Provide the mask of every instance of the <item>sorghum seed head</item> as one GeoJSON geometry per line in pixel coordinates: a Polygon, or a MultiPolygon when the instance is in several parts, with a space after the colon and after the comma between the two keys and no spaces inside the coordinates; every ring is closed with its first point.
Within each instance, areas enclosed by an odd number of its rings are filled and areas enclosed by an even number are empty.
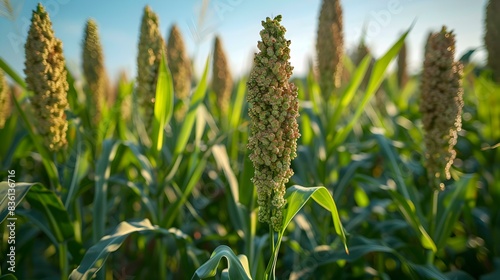
{"type": "Polygon", "coordinates": [[[222,112],[226,113],[228,106],[229,102],[233,85],[233,82],[231,72],[229,68],[227,57],[222,45],[221,39],[217,36],[215,39],[214,48],[213,70],[212,77],[212,88],[217,95],[217,103],[222,112]]]}
{"type": "Polygon", "coordinates": [[[290,168],[291,160],[296,157],[297,140],[300,136],[297,123],[298,111],[298,104],[297,89],[294,84],[289,82],[293,67],[289,64],[290,55],[289,42],[284,36],[286,29],[280,25],[281,15],[272,19],[268,18],[262,22],[264,28],[260,33],[262,40],[258,42],[259,53],[254,56],[255,65],[250,74],[248,85],[249,114],[251,121],[251,128],[248,147],[255,170],[252,180],[257,189],[259,209],[259,221],[268,223],[276,232],[280,229],[282,222],[282,210],[286,203],[284,196],[286,190],[285,185],[293,174],[293,170],[290,168]]]}
{"type": "Polygon", "coordinates": [[[456,154],[454,147],[457,141],[457,133],[461,128],[461,113],[463,105],[462,95],[463,91],[461,82],[462,74],[462,65],[454,60],[455,50],[455,35],[451,32],[447,32],[445,26],[440,32],[436,33],[429,37],[422,76],[420,108],[425,134],[426,158],[426,166],[430,181],[434,188],[444,190],[443,180],[450,179],[450,169],[456,154]]]}
{"type": "Polygon", "coordinates": [[[319,73],[319,82],[322,93],[326,99],[333,89],[340,87],[343,66],[342,61],[344,50],[343,19],[342,10],[340,0],[323,0],[319,18],[319,22],[316,45],[318,69],[319,73]]]}
{"type": "Polygon", "coordinates": [[[5,123],[8,118],[10,114],[11,108],[10,99],[10,89],[4,75],[4,73],[0,68],[0,129],[4,127],[5,123]]]}
{"type": "Polygon", "coordinates": [[[67,142],[66,137],[66,133],[68,125],[66,119],[65,110],[68,106],[67,97],[68,83],[61,41],[55,37],[49,16],[42,5],[38,4],[36,11],[33,11],[30,28],[25,46],[25,52],[26,58],[24,71],[26,75],[27,88],[34,93],[32,100],[33,107],[37,115],[37,130],[43,136],[45,144],[51,152],[55,152],[60,150],[66,146],[67,142]]]}
{"type": "Polygon", "coordinates": [[[94,123],[98,122],[101,116],[101,111],[105,103],[105,100],[107,88],[107,76],[104,66],[104,60],[102,48],[98,32],[97,25],[94,20],[89,19],[86,24],[84,33],[82,57],[83,65],[83,72],[89,89],[91,94],[89,98],[92,101],[87,104],[91,104],[91,113],[94,117],[94,123]]]}
{"type": "Polygon", "coordinates": [[[490,0],[487,6],[486,11],[486,21],[485,19],[486,30],[484,38],[485,45],[488,53],[487,62],[488,67],[493,71],[493,78],[495,82],[500,83],[500,17],[498,16],[500,12],[500,1],[496,0],[490,0]]]}
{"type": "Polygon", "coordinates": [[[184,41],[181,33],[177,25],[173,25],[170,31],[168,39],[167,50],[167,55],[168,65],[172,75],[174,87],[175,96],[179,99],[186,99],[189,95],[191,84],[191,66],[189,58],[186,50],[184,41]]]}
{"type": "Polygon", "coordinates": [[[147,127],[152,127],[151,124],[154,113],[154,104],[156,93],[156,88],[159,65],[161,60],[162,53],[165,49],[165,44],[160,32],[158,15],[151,10],[149,6],[145,6],[141,23],[137,62],[138,71],[137,78],[137,96],[138,102],[144,113],[143,118],[144,122],[147,127]]]}

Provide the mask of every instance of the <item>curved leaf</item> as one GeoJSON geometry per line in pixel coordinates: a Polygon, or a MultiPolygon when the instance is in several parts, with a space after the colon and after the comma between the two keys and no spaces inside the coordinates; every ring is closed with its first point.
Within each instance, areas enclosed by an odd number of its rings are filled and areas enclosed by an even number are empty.
{"type": "Polygon", "coordinates": [[[188,239],[188,237],[179,230],[173,228],[168,230],[154,226],[151,223],[148,219],[137,222],[121,222],[112,234],[105,236],[88,250],[79,266],[73,270],[68,279],[91,279],[96,276],[97,273],[104,264],[108,256],[113,252],[117,251],[129,235],[133,233],[139,233],[143,234],[152,233],[157,233],[165,235],[172,235],[179,239],[188,239]]]}
{"type": "MultiPolygon", "coordinates": [[[[16,206],[25,198],[30,204],[32,209],[36,210],[42,213],[42,221],[38,220],[36,224],[43,224],[48,228],[57,242],[61,243],[73,237],[74,233],[73,228],[68,213],[65,208],[60,199],[54,192],[46,188],[41,183],[16,183],[14,188],[10,188],[14,190],[15,206],[16,206]]],[[[7,217],[15,219],[16,214],[9,202],[11,196],[9,196],[13,191],[9,192],[9,182],[0,182],[0,194],[1,198],[0,203],[0,220],[3,222],[7,217]]]]}
{"type": "Polygon", "coordinates": [[[242,255],[236,256],[233,251],[229,247],[224,245],[219,245],[214,251],[208,261],[196,270],[194,275],[193,275],[192,279],[204,279],[209,277],[213,277],[217,274],[217,269],[222,257],[226,258],[228,262],[227,274],[223,271],[223,278],[227,279],[236,280],[250,280],[252,279],[249,272],[248,263],[246,256],[242,255]]]}
{"type": "Polygon", "coordinates": [[[308,188],[296,185],[295,185],[287,189],[285,196],[288,206],[284,216],[284,220],[282,224],[281,234],[283,234],[287,226],[309,199],[312,198],[320,205],[331,212],[336,234],[340,237],[344,245],[346,253],[350,252],[347,247],[346,233],[341,223],[340,217],[335,203],[332,197],[326,188],[322,186],[308,188]]]}

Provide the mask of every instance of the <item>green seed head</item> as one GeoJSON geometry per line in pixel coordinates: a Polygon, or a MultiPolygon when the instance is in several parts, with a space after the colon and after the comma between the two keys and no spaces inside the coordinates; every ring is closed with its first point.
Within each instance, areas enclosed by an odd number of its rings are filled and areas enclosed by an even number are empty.
{"type": "Polygon", "coordinates": [[[342,62],[342,58],[344,51],[343,20],[342,9],[339,0],[323,0],[323,1],[320,13],[316,47],[320,86],[322,93],[326,99],[333,89],[340,87],[343,66],[342,62]]]}
{"type": "Polygon", "coordinates": [[[171,29],[170,34],[168,39],[167,52],[168,65],[172,75],[174,86],[174,90],[175,94],[178,99],[186,99],[189,95],[191,84],[191,65],[186,51],[185,44],[180,31],[177,25],[173,25],[171,29]]]}
{"type": "Polygon", "coordinates": [[[3,71],[0,68],[0,129],[4,127],[6,121],[10,114],[11,109],[10,98],[10,89],[4,75],[3,71]]]}
{"type": "Polygon", "coordinates": [[[84,33],[82,58],[83,62],[83,72],[91,94],[91,102],[88,103],[96,106],[91,108],[93,117],[96,124],[100,118],[103,105],[104,107],[107,88],[107,81],[106,72],[104,66],[104,61],[102,48],[98,33],[98,29],[94,20],[89,19],[86,24],[84,33]]]}
{"type": "Polygon", "coordinates": [[[144,115],[144,122],[149,128],[154,114],[154,106],[156,91],[156,87],[159,64],[161,60],[162,52],[165,48],[165,44],[160,32],[158,16],[151,10],[149,6],[145,6],[140,31],[137,62],[138,71],[137,78],[137,95],[139,104],[143,111],[144,115]]]}
{"type": "Polygon", "coordinates": [[[37,125],[38,132],[44,137],[45,144],[51,152],[55,152],[60,150],[67,145],[66,132],[68,126],[64,109],[68,108],[67,96],[68,84],[66,79],[67,73],[65,69],[65,60],[63,54],[62,45],[61,41],[54,36],[50,19],[43,6],[39,4],[36,11],[33,11],[31,23],[25,48],[25,52],[26,58],[24,71],[26,75],[26,81],[28,89],[34,93],[32,100],[33,107],[36,113],[37,125]]]}
{"type": "Polygon", "coordinates": [[[462,95],[463,91],[461,82],[462,72],[462,65],[454,60],[455,48],[455,35],[451,32],[447,32],[444,26],[440,33],[436,33],[429,37],[422,76],[420,109],[422,116],[423,127],[425,131],[426,159],[426,167],[429,175],[429,179],[434,188],[444,190],[444,185],[442,182],[446,179],[450,179],[450,169],[456,154],[454,147],[457,141],[457,133],[461,128],[461,113],[463,105],[462,95]]]}
{"type": "Polygon", "coordinates": [[[281,15],[273,19],[267,18],[262,24],[264,28],[260,33],[262,40],[258,42],[259,53],[255,55],[254,60],[255,64],[250,74],[248,85],[248,95],[247,99],[250,105],[249,114],[251,121],[251,128],[248,147],[255,170],[254,176],[252,180],[257,189],[259,209],[259,221],[268,223],[276,232],[280,229],[282,222],[282,210],[286,203],[284,197],[286,189],[285,185],[293,174],[293,170],[290,168],[291,160],[296,157],[297,140],[300,136],[297,123],[298,109],[297,89],[294,84],[289,82],[293,67],[289,64],[290,55],[289,42],[284,36],[286,29],[280,25],[281,15]]]}
{"type": "Polygon", "coordinates": [[[493,78],[495,82],[500,83],[500,16],[499,18],[500,10],[500,1],[496,0],[490,0],[487,6],[486,11],[486,30],[484,38],[485,45],[488,53],[487,62],[488,66],[493,72],[493,78]]]}
{"type": "Polygon", "coordinates": [[[222,46],[221,40],[218,36],[215,38],[214,49],[213,71],[212,78],[212,87],[217,95],[217,103],[222,112],[226,112],[228,107],[229,102],[231,95],[233,84],[232,76],[230,71],[226,54],[222,46]]]}

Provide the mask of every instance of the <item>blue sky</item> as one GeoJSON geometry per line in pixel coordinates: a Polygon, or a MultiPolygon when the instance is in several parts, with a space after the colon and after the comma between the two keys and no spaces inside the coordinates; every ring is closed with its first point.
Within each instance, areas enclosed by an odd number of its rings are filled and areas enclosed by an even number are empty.
{"type": "MultiPolygon", "coordinates": [[[[120,70],[125,70],[131,78],[136,76],[136,60],[140,21],[144,6],[148,4],[159,15],[161,32],[166,36],[172,24],[176,23],[182,31],[190,54],[195,60],[196,72],[201,73],[203,64],[212,47],[214,35],[219,34],[222,38],[224,47],[228,53],[232,70],[236,76],[248,71],[259,36],[262,20],[269,16],[283,15],[282,23],[287,29],[286,37],[291,41],[291,62],[295,69],[294,73],[302,76],[307,70],[307,62],[314,57],[317,23],[321,1],[317,0],[176,0],[129,0],[125,1],[111,0],[106,1],[90,0],[11,0],[15,13],[15,18],[0,17],[0,56],[23,76],[24,51],[23,47],[26,36],[32,11],[40,1],[50,14],[56,36],[62,40],[65,56],[71,70],[77,74],[81,66],[81,46],[85,21],[89,18],[95,19],[98,24],[105,57],[105,64],[112,78],[116,78],[120,70]],[[200,14],[204,1],[207,6],[204,20],[200,22],[200,14]]],[[[471,48],[482,46],[485,0],[343,0],[344,32],[347,49],[353,49],[359,41],[363,26],[367,26],[367,43],[376,57],[383,54],[400,35],[416,20],[415,25],[408,38],[408,45],[410,56],[410,70],[416,71],[420,70],[424,41],[429,31],[439,31],[444,24],[456,32],[457,44],[457,57],[471,48]]],[[[480,62],[484,60],[484,51],[480,51],[474,58],[480,62]]]]}

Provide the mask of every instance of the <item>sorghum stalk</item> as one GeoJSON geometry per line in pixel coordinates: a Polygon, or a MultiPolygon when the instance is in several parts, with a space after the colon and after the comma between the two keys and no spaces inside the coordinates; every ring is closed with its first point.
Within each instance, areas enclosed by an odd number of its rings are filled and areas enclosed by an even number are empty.
{"type": "Polygon", "coordinates": [[[484,37],[485,46],[488,52],[487,63],[488,67],[493,71],[493,78],[495,82],[500,83],[500,17],[498,16],[500,12],[500,0],[490,0],[487,6],[486,11],[486,20],[485,18],[486,31],[484,37]]]}
{"type": "Polygon", "coordinates": [[[228,105],[230,100],[233,83],[231,72],[229,68],[227,57],[222,45],[220,37],[216,36],[214,44],[213,74],[212,75],[212,88],[217,95],[217,104],[223,113],[227,112],[228,105]]]}
{"type": "Polygon", "coordinates": [[[189,95],[190,90],[191,86],[191,66],[182,35],[177,25],[173,25],[170,31],[167,47],[167,55],[168,65],[173,79],[173,83],[175,96],[179,99],[186,99],[189,95]]]}
{"type": "Polygon", "coordinates": [[[297,89],[294,84],[289,82],[293,68],[289,63],[290,55],[289,42],[284,36],[286,29],[280,25],[281,15],[273,19],[267,18],[262,24],[264,28],[260,33],[262,40],[258,42],[258,49],[261,51],[254,56],[255,65],[250,74],[248,85],[248,95],[247,99],[250,105],[249,114],[251,121],[251,128],[248,147],[255,170],[252,180],[257,189],[259,209],[259,221],[268,223],[273,230],[279,231],[282,221],[282,210],[286,203],[284,197],[286,189],[285,185],[293,174],[293,170],[290,168],[291,160],[296,157],[297,140],[300,136],[297,123],[298,111],[298,104],[297,89]]]}
{"type": "Polygon", "coordinates": [[[319,73],[319,82],[322,94],[326,99],[333,89],[340,87],[343,66],[342,59],[344,51],[343,20],[342,9],[339,0],[323,0],[319,18],[319,22],[316,45],[318,69],[319,73]]]}
{"type": "Polygon", "coordinates": [[[408,81],[407,60],[406,40],[402,46],[398,55],[397,65],[398,65],[397,69],[398,81],[400,89],[404,88],[404,87],[408,81]]]}
{"type": "Polygon", "coordinates": [[[427,45],[422,76],[420,108],[422,115],[423,126],[425,131],[426,162],[426,166],[430,181],[434,189],[443,191],[444,187],[443,181],[450,178],[450,169],[456,156],[454,148],[457,141],[457,132],[461,130],[461,113],[463,105],[462,96],[463,92],[461,79],[462,77],[462,65],[454,60],[455,50],[455,35],[451,32],[447,32],[444,26],[441,31],[430,36],[427,45]]]}
{"type": "Polygon", "coordinates": [[[94,118],[93,120],[95,124],[101,119],[101,112],[105,102],[107,87],[107,80],[101,43],[99,38],[97,25],[94,20],[90,19],[86,23],[83,42],[82,62],[83,60],[83,73],[91,93],[89,105],[90,105],[91,113],[94,118]]]}
{"type": "Polygon", "coordinates": [[[0,68],[0,129],[4,127],[6,121],[10,114],[11,109],[10,102],[10,89],[4,75],[4,73],[0,68]]]}
{"type": "Polygon", "coordinates": [[[44,143],[49,150],[56,153],[67,145],[66,134],[68,126],[66,118],[65,109],[68,108],[67,95],[68,86],[67,79],[67,75],[61,41],[55,37],[49,16],[42,5],[38,4],[36,11],[33,11],[30,28],[25,46],[25,53],[26,57],[24,73],[26,74],[26,81],[28,90],[32,91],[34,94],[31,100],[36,114],[37,127],[38,133],[42,135],[44,139],[44,143]]]}
{"type": "Polygon", "coordinates": [[[161,59],[162,52],[165,48],[165,44],[160,32],[158,15],[151,10],[149,6],[145,6],[140,31],[140,35],[138,49],[137,65],[138,69],[137,80],[137,94],[138,102],[143,111],[143,119],[146,127],[152,127],[151,123],[154,113],[154,108],[158,70],[161,59]]]}

